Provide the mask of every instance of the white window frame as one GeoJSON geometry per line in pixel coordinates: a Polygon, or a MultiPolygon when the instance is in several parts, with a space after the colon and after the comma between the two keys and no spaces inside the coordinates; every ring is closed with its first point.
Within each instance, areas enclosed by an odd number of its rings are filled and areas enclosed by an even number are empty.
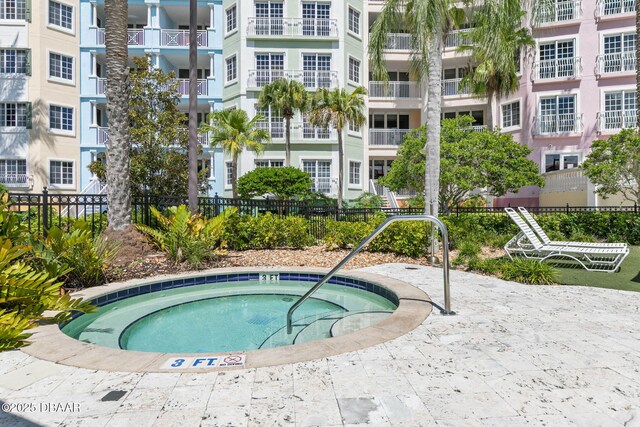
{"type": "MultiPolygon", "coordinates": [[[[19,183],[2,183],[0,180],[0,183],[7,187],[16,188],[23,188],[30,187],[29,178],[30,174],[29,173],[29,163],[27,158],[23,157],[5,156],[7,157],[0,157],[0,161],[25,161],[25,174],[27,177],[27,182],[23,184],[19,183]]],[[[20,174],[15,174],[18,175],[20,174]]]]}
{"type": "Polygon", "coordinates": [[[47,80],[53,82],[73,86],[75,86],[76,76],[76,60],[75,56],[60,52],[51,50],[47,50],[47,58],[46,62],[47,70],[47,80]],[[65,79],[61,77],[53,76],[51,74],[51,54],[58,55],[62,57],[72,58],[72,79],[65,79]]]}
{"type": "MultiPolygon", "coordinates": [[[[0,17],[0,22],[27,22],[28,20],[27,4],[27,0],[22,0],[22,5],[24,9],[22,12],[24,13],[24,17],[20,17],[20,18],[16,17],[12,18],[6,18],[0,17]]],[[[18,9],[16,6],[16,16],[18,15],[17,10],[18,9]]]]}
{"type": "Polygon", "coordinates": [[[522,98],[517,98],[501,104],[500,107],[500,124],[501,130],[508,131],[516,130],[521,129],[522,125],[522,98]],[[519,120],[518,124],[509,126],[504,126],[504,114],[503,107],[515,104],[517,103],[519,106],[519,120]]]}
{"type": "Polygon", "coordinates": [[[283,159],[255,159],[254,162],[254,169],[257,169],[261,167],[272,168],[284,167],[285,160],[283,159]],[[282,165],[280,166],[275,166],[271,164],[274,162],[282,163],[282,165]],[[265,166],[258,166],[258,163],[267,163],[267,165],[265,166]]]}
{"type": "MultiPolygon", "coordinates": [[[[580,106],[581,99],[581,95],[579,91],[574,89],[575,90],[565,91],[559,90],[539,93],[536,98],[535,115],[536,118],[540,118],[542,116],[541,111],[541,100],[544,98],[568,96],[572,96],[575,97],[575,110],[576,118],[579,118],[582,114],[580,106]]],[[[585,131],[583,129],[574,132],[566,133],[565,132],[549,133],[535,135],[533,136],[542,137],[552,136],[559,135],[564,135],[568,134],[570,135],[581,134],[585,131]]],[[[558,114],[556,109],[556,116],[558,114]]]]}
{"type": "Polygon", "coordinates": [[[76,9],[73,4],[58,0],[49,0],[47,3],[46,13],[47,17],[47,28],[67,33],[73,35],[75,34],[75,15],[76,9]],[[63,26],[55,24],[50,21],[50,11],[51,3],[57,3],[65,7],[71,8],[71,28],[67,28],[63,26]]]}
{"type": "Polygon", "coordinates": [[[234,3],[225,9],[224,20],[225,37],[229,36],[237,32],[238,30],[238,10],[237,3],[234,3]],[[228,13],[233,9],[235,9],[235,26],[231,29],[228,28],[228,13]]]}
{"type": "Polygon", "coordinates": [[[70,105],[57,104],[50,103],[48,107],[48,114],[47,118],[49,122],[48,129],[50,133],[63,135],[70,136],[74,136],[76,128],[76,118],[75,120],[76,111],[75,107],[70,105]],[[68,130],[53,128],[51,126],[51,107],[68,108],[72,110],[72,129],[68,130]]]}
{"type": "MultiPolygon", "coordinates": [[[[72,159],[58,158],[47,158],[47,171],[48,183],[50,188],[63,189],[75,189],[76,185],[76,172],[77,174],[76,165],[76,161],[72,159]],[[72,165],[72,184],[55,184],[51,182],[51,163],[55,161],[71,163],[72,165]]],[[[62,177],[62,170],[61,175],[62,177]]]]}
{"type": "MultiPolygon", "coordinates": [[[[578,167],[583,161],[583,153],[580,151],[567,151],[550,150],[546,151],[542,151],[541,154],[540,169],[541,167],[541,174],[555,172],[555,171],[546,172],[546,155],[560,155],[560,167],[559,171],[565,170],[564,165],[564,158],[570,156],[578,156],[578,167]]],[[[566,169],[571,169],[570,167],[566,169]]]]}
{"type": "MultiPolygon", "coordinates": [[[[322,194],[333,195],[335,194],[333,187],[334,179],[337,179],[335,171],[336,167],[336,163],[331,156],[312,156],[308,157],[301,157],[299,160],[299,169],[304,172],[304,162],[316,162],[316,173],[317,171],[317,162],[324,162],[328,161],[330,164],[329,189],[329,193],[324,193],[322,194]]],[[[314,180],[313,176],[311,179],[314,180]]],[[[315,187],[315,181],[314,184],[315,187]]]]}
{"type": "Polygon", "coordinates": [[[224,180],[224,186],[225,190],[233,188],[232,187],[232,161],[225,161],[224,180]]]}
{"type": "Polygon", "coordinates": [[[225,86],[229,86],[229,85],[237,83],[239,78],[238,56],[237,53],[234,53],[230,55],[226,57],[225,56],[224,68],[225,86]],[[228,78],[228,65],[227,61],[231,60],[231,59],[235,58],[235,78],[234,78],[230,80],[228,78]]]}
{"type": "MultiPolygon", "coordinates": [[[[16,56],[15,68],[16,72],[7,72],[3,73],[0,69],[0,77],[12,77],[14,78],[20,76],[27,76],[29,73],[29,49],[27,48],[4,47],[0,47],[0,51],[14,51],[16,56]],[[17,73],[19,66],[18,57],[18,52],[23,52],[25,60],[25,73],[17,73]]],[[[5,55],[6,58],[6,52],[5,55]]]]}
{"type": "MultiPolygon", "coordinates": [[[[599,113],[605,113],[606,102],[606,94],[612,93],[623,92],[636,92],[636,86],[624,85],[618,86],[612,86],[604,87],[600,89],[600,104],[599,113]]],[[[604,133],[608,133],[617,132],[623,129],[621,128],[613,128],[609,129],[599,129],[600,132],[604,133]]],[[[623,96],[622,102],[623,104],[623,109],[620,111],[630,111],[624,109],[624,94],[623,96]]],[[[637,104],[635,110],[640,111],[637,104]]]]}
{"type": "Polygon", "coordinates": [[[353,129],[352,128],[352,124],[353,123],[349,122],[347,128],[347,134],[351,136],[362,137],[362,130],[363,126],[361,126],[355,130],[353,129]]]}
{"type": "Polygon", "coordinates": [[[360,82],[362,78],[362,61],[350,55],[349,54],[348,61],[347,60],[348,64],[347,70],[348,78],[349,83],[356,85],[360,85],[361,83],[360,82]],[[355,81],[351,79],[351,62],[352,60],[358,63],[358,81],[355,81]]]}
{"type": "Polygon", "coordinates": [[[363,175],[362,161],[352,160],[348,160],[348,189],[362,189],[363,175]],[[358,172],[359,182],[352,182],[352,165],[358,164],[358,172]]]}
{"type": "Polygon", "coordinates": [[[24,118],[25,126],[18,126],[17,124],[19,121],[18,115],[16,114],[16,126],[6,126],[0,121],[0,133],[5,132],[9,132],[17,130],[21,131],[28,128],[29,122],[28,118],[29,106],[29,102],[19,101],[0,101],[0,104],[12,104],[16,105],[16,113],[18,109],[18,105],[25,104],[25,112],[27,113],[24,118]]]}
{"type": "Polygon", "coordinates": [[[362,27],[362,12],[349,4],[348,8],[347,19],[347,27],[348,33],[354,36],[359,39],[361,39],[362,27]],[[351,28],[351,12],[358,14],[357,25],[357,31],[353,31],[351,28]]]}

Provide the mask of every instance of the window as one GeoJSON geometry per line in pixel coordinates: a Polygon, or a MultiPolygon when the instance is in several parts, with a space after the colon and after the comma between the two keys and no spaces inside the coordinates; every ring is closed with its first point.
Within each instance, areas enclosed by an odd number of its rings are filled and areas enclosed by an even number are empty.
{"type": "Polygon", "coordinates": [[[50,160],[50,171],[49,183],[52,185],[73,185],[74,181],[74,165],[73,161],[50,160]]]}
{"type": "Polygon", "coordinates": [[[227,82],[231,82],[237,79],[237,58],[235,54],[231,57],[226,59],[226,80],[227,82]]]}
{"type": "Polygon", "coordinates": [[[263,54],[256,54],[256,83],[257,87],[262,87],[276,80],[284,77],[284,54],[273,54],[265,53],[263,54]]]}
{"type": "Polygon", "coordinates": [[[360,186],[361,184],[361,162],[351,161],[349,163],[349,184],[351,185],[360,186]]]}
{"type": "Polygon", "coordinates": [[[259,126],[260,126],[270,131],[272,139],[280,139],[284,138],[284,122],[282,114],[276,111],[274,111],[270,108],[262,109],[256,104],[255,106],[256,114],[260,114],[266,117],[264,121],[259,122],[259,126]]]}
{"type": "Polygon", "coordinates": [[[348,124],[348,131],[351,133],[360,134],[361,132],[361,128],[356,126],[355,125],[354,123],[350,121],[348,124]]]}
{"type": "Polygon", "coordinates": [[[256,20],[255,27],[256,35],[282,35],[284,27],[283,14],[283,1],[261,1],[255,3],[255,14],[256,20]]]}
{"type": "Polygon", "coordinates": [[[469,88],[464,85],[460,84],[462,78],[464,78],[468,73],[468,68],[459,68],[443,69],[442,94],[444,96],[454,96],[464,94],[470,94],[469,88]]]}
{"type": "Polygon", "coordinates": [[[603,54],[601,58],[600,69],[602,73],[610,73],[631,71],[635,71],[636,65],[636,33],[625,33],[623,34],[611,34],[603,36],[603,54]]]}
{"type": "Polygon", "coordinates": [[[571,40],[555,41],[547,43],[543,43],[539,45],[539,51],[538,76],[541,79],[547,79],[572,77],[576,76],[575,41],[571,40]]]}
{"type": "Polygon", "coordinates": [[[276,168],[285,166],[284,165],[284,161],[280,160],[256,160],[255,163],[256,168],[267,167],[276,168]]]}
{"type": "Polygon", "coordinates": [[[228,33],[237,29],[237,7],[234,3],[234,5],[226,10],[226,32],[228,33]]]}
{"type": "Polygon", "coordinates": [[[558,133],[569,133],[578,131],[578,116],[576,112],[576,95],[563,95],[561,96],[547,97],[541,98],[539,106],[540,114],[538,122],[538,132],[541,134],[558,133]]]}
{"type": "Polygon", "coordinates": [[[0,127],[30,127],[30,103],[0,103],[0,127]]]}
{"type": "Polygon", "coordinates": [[[73,57],[63,55],[54,53],[50,53],[49,58],[49,77],[61,79],[71,81],[73,80],[73,57]]]}
{"type": "Polygon", "coordinates": [[[69,132],[73,131],[73,108],[50,105],[50,129],[53,130],[67,131],[69,132]]]}
{"type": "Polygon", "coordinates": [[[502,105],[502,128],[516,127],[520,127],[520,101],[516,101],[511,103],[502,105]]]}
{"type": "Polygon", "coordinates": [[[622,90],[624,91],[608,92],[604,93],[604,111],[601,115],[600,130],[616,130],[624,128],[632,128],[636,126],[637,118],[636,93],[635,90],[622,90]]]}
{"type": "Polygon", "coordinates": [[[27,16],[26,0],[0,0],[0,20],[26,20],[27,16]]]}
{"type": "Polygon", "coordinates": [[[360,61],[351,57],[349,59],[349,76],[348,76],[350,81],[356,83],[360,83],[360,61]]]}
{"type": "Polygon", "coordinates": [[[545,172],[549,172],[559,170],[576,168],[579,165],[580,155],[576,153],[569,153],[565,154],[557,153],[547,153],[544,157],[544,167],[545,172]]]}
{"type": "Polygon", "coordinates": [[[348,17],[348,30],[358,35],[360,35],[360,12],[350,7],[349,6],[348,17]]]}
{"type": "Polygon", "coordinates": [[[304,36],[318,36],[325,37],[330,36],[331,32],[330,20],[331,12],[330,13],[331,3],[302,2],[303,33],[304,36]]]}
{"type": "Polygon", "coordinates": [[[22,50],[16,49],[0,49],[0,74],[28,74],[28,51],[23,49],[22,50]]]}
{"type": "Polygon", "coordinates": [[[0,159],[0,183],[7,184],[25,184],[27,181],[27,166],[26,159],[0,159]]]}
{"type": "Polygon", "coordinates": [[[73,28],[73,7],[53,1],[49,1],[49,24],[70,30],[74,29],[73,28]]]}
{"type": "Polygon", "coordinates": [[[312,180],[312,190],[316,192],[327,194],[331,192],[331,160],[303,160],[303,171],[308,173],[312,180]]]}
{"type": "Polygon", "coordinates": [[[327,88],[331,87],[332,80],[331,65],[331,55],[323,54],[303,54],[303,83],[306,89],[327,88]]]}
{"type": "Polygon", "coordinates": [[[225,184],[227,186],[231,186],[233,181],[233,171],[232,162],[226,162],[225,167],[226,165],[225,184]]]}

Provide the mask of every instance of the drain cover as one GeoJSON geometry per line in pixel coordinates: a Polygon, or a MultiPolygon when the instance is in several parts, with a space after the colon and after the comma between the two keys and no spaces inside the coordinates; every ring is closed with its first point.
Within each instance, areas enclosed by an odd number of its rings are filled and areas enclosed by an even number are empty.
{"type": "Polygon", "coordinates": [[[121,391],[117,390],[119,391],[111,391],[104,396],[102,397],[101,401],[117,401],[123,397],[126,393],[126,391],[121,391]]]}

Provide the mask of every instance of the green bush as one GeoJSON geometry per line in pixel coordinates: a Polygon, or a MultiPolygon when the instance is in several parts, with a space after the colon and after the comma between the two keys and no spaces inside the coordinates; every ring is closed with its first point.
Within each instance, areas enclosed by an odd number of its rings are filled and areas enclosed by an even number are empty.
{"type": "Polygon", "coordinates": [[[325,233],[322,241],[326,248],[330,250],[339,249],[351,249],[358,245],[358,244],[374,230],[374,225],[370,222],[355,222],[333,221],[329,221],[326,225],[325,233]]]}
{"type": "Polygon", "coordinates": [[[272,194],[278,199],[290,199],[296,197],[302,197],[309,196],[311,192],[312,181],[308,173],[294,167],[281,167],[277,168],[261,167],[247,173],[238,179],[238,192],[241,198],[250,198],[262,196],[266,194],[272,194]]]}
{"type": "Polygon", "coordinates": [[[536,260],[521,258],[516,258],[512,260],[505,259],[501,260],[499,271],[501,277],[505,280],[515,281],[523,283],[538,285],[546,285],[555,284],[559,275],[558,270],[548,263],[540,262],[536,260]]]}
{"type": "Polygon", "coordinates": [[[8,193],[9,191],[6,186],[4,186],[1,182],[0,185],[0,195],[8,193]]]}
{"type": "Polygon", "coordinates": [[[381,208],[384,204],[384,200],[381,196],[371,193],[365,192],[351,202],[351,207],[356,208],[370,208],[377,209],[381,208]]]}
{"type": "Polygon", "coordinates": [[[229,209],[214,218],[203,218],[200,214],[192,215],[185,205],[168,208],[168,217],[152,207],[151,212],[160,225],[160,230],[139,224],[135,226],[146,235],[155,246],[164,251],[177,263],[187,262],[195,268],[199,268],[205,259],[214,259],[219,254],[216,250],[221,246],[225,223],[229,217],[235,213],[236,209],[229,209]]]}
{"type": "Polygon", "coordinates": [[[315,240],[310,234],[308,221],[303,218],[292,216],[281,218],[269,213],[257,217],[235,214],[230,216],[226,222],[224,230],[224,240],[228,248],[237,250],[282,248],[286,247],[299,249],[315,244],[315,240]]]}

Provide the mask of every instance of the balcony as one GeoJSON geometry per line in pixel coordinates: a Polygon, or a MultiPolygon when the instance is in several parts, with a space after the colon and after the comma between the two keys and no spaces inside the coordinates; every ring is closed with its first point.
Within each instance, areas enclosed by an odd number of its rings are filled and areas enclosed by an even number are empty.
{"type": "Polygon", "coordinates": [[[331,177],[319,177],[313,178],[312,176],[312,188],[311,186],[312,191],[325,194],[331,194],[332,192],[331,177]]]}
{"type": "MultiPolygon", "coordinates": [[[[291,122],[291,141],[300,142],[298,141],[309,142],[315,141],[326,142],[337,142],[337,131],[332,128],[325,128],[313,126],[307,122],[291,122]]],[[[272,140],[277,141],[285,141],[285,125],[284,121],[280,122],[269,122],[265,121],[259,123],[258,126],[269,131],[271,135],[272,140]]]]}
{"type": "Polygon", "coordinates": [[[106,78],[97,78],[96,81],[96,94],[99,95],[105,95],[106,93],[106,78]]]}
{"type": "Polygon", "coordinates": [[[628,72],[635,72],[636,68],[636,52],[619,52],[621,53],[602,54],[597,56],[596,65],[597,74],[601,75],[628,72]]]}
{"type": "Polygon", "coordinates": [[[369,81],[369,98],[421,98],[421,93],[420,88],[417,82],[407,81],[391,81],[387,82],[381,81],[369,81]]]}
{"type": "Polygon", "coordinates": [[[252,17],[248,19],[247,36],[253,38],[271,37],[284,38],[338,38],[338,31],[337,20],[333,19],[284,18],[260,18],[252,17]]]}
{"type": "Polygon", "coordinates": [[[453,49],[457,48],[461,46],[470,44],[470,40],[468,36],[470,29],[463,29],[459,30],[454,30],[448,33],[445,42],[445,49],[453,49]]]}
{"type": "MultiPolygon", "coordinates": [[[[164,47],[189,47],[189,30],[171,30],[161,29],[160,34],[160,45],[164,47]]],[[[208,46],[208,30],[197,30],[197,47],[204,47],[208,46]]]]}
{"type": "Polygon", "coordinates": [[[401,50],[405,51],[407,50],[411,50],[412,40],[412,35],[404,33],[388,33],[385,44],[384,49],[389,50],[401,50]]]}
{"type": "Polygon", "coordinates": [[[614,17],[618,15],[626,14],[631,13],[635,13],[636,9],[636,0],[597,0],[596,5],[596,11],[595,15],[597,19],[600,19],[608,17],[614,17]]]}
{"type": "Polygon", "coordinates": [[[539,10],[539,24],[544,24],[557,23],[576,20],[581,17],[581,0],[555,0],[555,1],[546,6],[542,6],[539,10]]]}
{"type": "MultiPolygon", "coordinates": [[[[190,83],[189,79],[178,79],[178,92],[183,96],[189,96],[189,91],[190,83]]],[[[208,84],[206,79],[198,79],[197,82],[197,88],[196,88],[198,96],[204,95],[208,95],[208,84]]]]}
{"type": "Polygon", "coordinates": [[[632,110],[618,111],[606,111],[598,113],[598,131],[601,132],[618,131],[627,128],[635,128],[637,125],[637,109],[632,110]]]}
{"type": "Polygon", "coordinates": [[[33,179],[30,175],[26,174],[0,174],[0,183],[9,188],[18,188],[31,187],[33,179]]]}
{"type": "MultiPolygon", "coordinates": [[[[97,145],[104,145],[108,142],[109,136],[108,132],[109,128],[107,127],[97,127],[97,145]]],[[[198,136],[198,143],[204,146],[209,144],[209,138],[208,133],[198,133],[197,138],[198,136]]],[[[183,131],[188,132],[188,128],[183,128],[183,131]]]]}
{"type": "Polygon", "coordinates": [[[338,75],[337,71],[312,71],[290,70],[275,70],[249,70],[249,76],[247,84],[248,88],[259,89],[276,80],[283,78],[300,82],[309,90],[316,90],[320,88],[326,88],[331,89],[337,87],[338,83],[338,75]]]}
{"type": "Polygon", "coordinates": [[[574,78],[578,76],[581,70],[581,57],[571,57],[569,58],[554,59],[535,62],[533,67],[532,78],[533,81],[569,78],[574,78]]]}
{"type": "Polygon", "coordinates": [[[570,169],[566,169],[548,172],[544,173],[543,176],[545,183],[544,187],[541,189],[541,193],[551,193],[577,191],[586,191],[589,182],[588,179],[584,174],[582,169],[576,168],[572,168],[570,169]]]}
{"type": "Polygon", "coordinates": [[[470,95],[470,88],[466,85],[461,84],[461,78],[457,78],[455,79],[446,79],[442,80],[442,96],[447,96],[470,95]]]}
{"type": "Polygon", "coordinates": [[[403,139],[406,134],[411,132],[411,129],[369,129],[369,146],[393,146],[398,147],[403,141],[403,139]]]}
{"type": "Polygon", "coordinates": [[[568,134],[579,133],[582,129],[582,114],[574,113],[569,113],[567,114],[548,115],[536,117],[536,128],[535,126],[536,135],[546,136],[547,135],[568,134]]]}
{"type": "MultiPolygon", "coordinates": [[[[128,34],[127,41],[129,46],[145,46],[145,40],[144,29],[129,29],[128,34]]],[[[105,28],[96,28],[97,34],[97,45],[105,45],[106,39],[105,28]]]]}

